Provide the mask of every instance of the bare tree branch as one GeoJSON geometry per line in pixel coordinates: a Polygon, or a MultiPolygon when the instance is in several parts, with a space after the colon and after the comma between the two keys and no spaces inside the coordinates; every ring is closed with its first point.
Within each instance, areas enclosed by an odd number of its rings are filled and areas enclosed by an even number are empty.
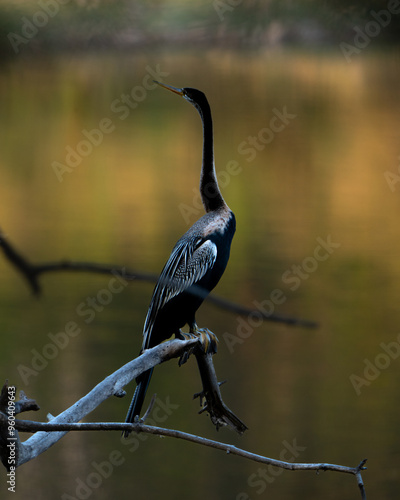
{"type": "MultiPolygon", "coordinates": [[[[14,454],[15,468],[35,458],[54,444],[68,432],[74,430],[115,430],[122,431],[127,430],[183,439],[194,443],[213,448],[254,461],[289,470],[314,470],[333,471],[355,475],[363,499],[367,499],[361,472],[365,469],[365,459],[356,468],[326,463],[301,463],[285,462],[249,452],[231,445],[175,430],[146,425],[141,420],[132,424],[122,423],[80,423],[79,421],[87,415],[106,399],[113,395],[120,397],[124,393],[123,387],[145,370],[174,357],[180,357],[187,352],[195,354],[199,367],[204,391],[196,396],[205,397],[206,402],[201,411],[208,411],[212,421],[216,426],[229,425],[241,434],[247,427],[229,409],[222,400],[217,379],[212,361],[212,356],[201,351],[199,341],[195,339],[183,340],[176,339],[161,344],[145,352],[116,371],[94,387],[89,393],[56,417],[52,417],[50,423],[18,420],[10,414],[7,393],[7,382],[0,393],[0,453],[3,464],[8,468],[8,447],[11,435],[15,448],[14,454]],[[25,441],[21,442],[17,431],[36,433],[25,441]]],[[[21,391],[21,400],[14,403],[14,414],[38,408],[35,401],[30,399],[21,391]]]]}
{"type": "MultiPolygon", "coordinates": [[[[126,364],[98,384],[86,395],[69,408],[51,420],[51,424],[78,422],[96,408],[104,401],[115,394],[120,395],[126,385],[143,372],[171,358],[180,356],[188,349],[198,342],[196,338],[184,341],[177,339],[160,344],[152,349],[147,350],[140,356],[126,364]]],[[[66,432],[59,432],[53,433],[43,432],[39,432],[24,442],[20,443],[18,456],[19,455],[17,467],[36,457],[45,451],[54,444],[66,434],[66,432]]]]}
{"type": "MultiPolygon", "coordinates": [[[[132,424],[124,423],[78,423],[82,419],[106,399],[113,395],[122,396],[123,387],[142,372],[162,362],[175,357],[180,357],[186,352],[194,352],[198,362],[203,384],[203,392],[199,395],[207,399],[202,411],[208,411],[214,424],[218,427],[222,425],[229,425],[239,432],[243,432],[247,428],[223,403],[213,365],[211,356],[200,352],[198,339],[181,340],[177,339],[164,343],[145,351],[142,355],[128,363],[102,381],[86,395],[69,408],[54,418],[48,423],[12,419],[7,404],[7,382],[0,393],[0,433],[1,459],[7,468],[7,446],[9,435],[14,436],[15,450],[15,463],[17,467],[35,458],[54,444],[69,431],[112,430],[141,432],[180,439],[221,450],[227,453],[265,464],[290,470],[312,470],[333,471],[355,475],[363,499],[367,499],[361,472],[365,469],[366,458],[356,468],[326,463],[301,463],[285,462],[249,452],[232,445],[204,438],[176,430],[146,425],[141,420],[132,424]],[[36,433],[25,441],[21,442],[17,431],[36,433]]],[[[27,398],[21,390],[21,400],[14,403],[14,412],[18,413],[39,408],[34,401],[27,398]]]]}
{"type": "MultiPolygon", "coordinates": [[[[57,432],[80,431],[105,431],[116,430],[121,431],[128,430],[140,433],[145,433],[185,440],[194,443],[223,451],[228,454],[239,456],[253,461],[289,470],[302,470],[333,471],[355,475],[361,492],[362,499],[366,499],[366,494],[361,472],[366,469],[365,465],[366,459],[362,460],[358,466],[354,467],[350,467],[327,463],[298,463],[281,461],[250,452],[229,444],[224,443],[177,430],[169,429],[146,425],[138,422],[133,424],[119,423],[48,423],[29,421],[21,421],[17,420],[15,425],[17,430],[24,432],[57,432]]],[[[4,423],[5,416],[0,415],[0,424],[4,423]]]]}
{"type": "Polygon", "coordinates": [[[39,284],[37,280],[37,273],[33,265],[28,262],[7,240],[0,228],[0,246],[3,250],[4,254],[7,259],[22,275],[28,282],[34,294],[40,294],[40,288],[39,284]]]}
{"type": "Polygon", "coordinates": [[[203,406],[199,413],[206,411],[210,414],[210,418],[217,429],[224,425],[228,425],[241,434],[248,428],[223,402],[216,374],[212,360],[212,354],[197,353],[196,358],[198,365],[203,387],[203,391],[194,397],[200,397],[200,404],[203,406]],[[203,397],[205,400],[204,406],[202,403],[203,397]]]}
{"type": "MultiPolygon", "coordinates": [[[[6,258],[17,270],[26,279],[34,294],[39,295],[41,291],[39,280],[40,275],[51,272],[63,272],[67,271],[95,273],[98,274],[118,274],[129,281],[157,282],[158,275],[128,269],[119,265],[111,265],[86,262],[77,262],[66,260],[37,264],[33,264],[19,253],[0,230],[0,245],[6,258]]],[[[255,310],[235,303],[212,294],[205,296],[206,300],[218,307],[233,313],[243,316],[248,316],[252,314],[256,314],[267,321],[282,323],[293,326],[300,326],[310,328],[315,328],[318,324],[316,322],[288,316],[275,314],[268,314],[261,310],[255,310]]],[[[193,292],[200,295],[205,293],[199,288],[193,292]]]]}
{"type": "MultiPolygon", "coordinates": [[[[211,356],[203,353],[198,339],[182,340],[177,339],[165,342],[151,349],[146,350],[143,354],[125,365],[99,383],[86,395],[69,408],[57,416],[51,419],[51,424],[77,423],[108,398],[113,395],[120,396],[124,393],[123,388],[132,380],[145,371],[171,358],[180,357],[186,352],[194,352],[197,359],[208,358],[204,362],[208,367],[208,371],[201,376],[203,384],[203,390],[206,403],[202,410],[208,412],[213,423],[218,427],[222,425],[229,425],[241,434],[247,427],[229,409],[222,400],[211,356]]],[[[18,444],[16,466],[19,466],[41,454],[63,437],[66,432],[39,432],[24,442],[18,444]]],[[[20,412],[38,408],[35,401],[27,399],[25,395],[21,390],[21,400],[13,404],[13,412],[16,414],[20,412]]],[[[4,421],[0,431],[0,444],[4,450],[4,444],[10,439],[10,428],[4,425],[4,421]]],[[[0,411],[7,417],[7,384],[4,385],[0,401],[0,411]]],[[[5,453],[2,453],[2,460],[5,465],[5,453]]]]}

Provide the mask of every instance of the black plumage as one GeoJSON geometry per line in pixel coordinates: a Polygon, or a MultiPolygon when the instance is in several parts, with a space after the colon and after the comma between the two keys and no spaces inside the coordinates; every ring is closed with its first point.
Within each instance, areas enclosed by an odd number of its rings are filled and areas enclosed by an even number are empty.
{"type": "MultiPolygon", "coordinates": [[[[141,352],[162,342],[174,334],[179,338],[190,336],[198,336],[202,340],[205,350],[216,351],[216,337],[207,330],[198,328],[195,319],[195,313],[207,295],[216,285],[224,272],[229,259],[231,243],[235,230],[236,224],[234,215],[225,202],[219,189],[214,166],[212,118],[210,107],[205,95],[197,89],[187,88],[179,89],[158,83],[163,87],[182,96],[196,108],[200,114],[203,125],[203,161],[201,173],[200,190],[202,200],[206,213],[177,242],[161,273],[153,293],[144,326],[141,352]],[[190,334],[183,334],[180,329],[188,323],[190,334]]],[[[125,422],[134,422],[135,417],[140,413],[153,370],[151,369],[140,375],[136,380],[137,386],[125,422]]]]}

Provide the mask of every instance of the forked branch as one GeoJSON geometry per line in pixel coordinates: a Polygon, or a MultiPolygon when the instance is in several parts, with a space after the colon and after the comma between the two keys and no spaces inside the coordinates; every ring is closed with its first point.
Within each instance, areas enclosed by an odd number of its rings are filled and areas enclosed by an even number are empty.
{"type": "MultiPolygon", "coordinates": [[[[57,442],[69,431],[110,430],[124,431],[128,430],[175,438],[210,447],[257,462],[290,470],[314,470],[333,471],[355,475],[363,500],[366,496],[362,475],[366,460],[362,461],[356,468],[326,463],[297,463],[280,461],[250,452],[229,444],[219,442],[176,430],[147,425],[141,421],[132,424],[124,423],[79,423],[82,419],[108,398],[114,395],[120,397],[125,394],[123,387],[142,372],[162,362],[175,357],[181,357],[186,351],[193,351],[198,361],[203,385],[201,396],[206,398],[204,410],[210,413],[211,419],[217,428],[222,425],[228,425],[241,433],[247,428],[223,403],[213,365],[211,355],[202,355],[200,350],[196,349],[197,339],[181,340],[176,339],[164,343],[145,351],[142,355],[128,363],[102,381],[86,395],[69,408],[48,422],[39,422],[15,419],[15,415],[11,418],[7,401],[8,387],[5,383],[0,396],[0,447],[2,463],[8,468],[6,443],[10,443],[9,438],[13,437],[15,445],[15,463],[17,467],[35,458],[57,442]],[[35,434],[22,443],[19,438],[19,431],[35,434]]],[[[39,408],[34,400],[27,398],[21,391],[22,396],[13,406],[15,414],[39,408]]]]}
{"type": "MultiPolygon", "coordinates": [[[[169,359],[180,356],[187,350],[191,348],[197,343],[197,339],[183,340],[176,339],[161,344],[151,349],[146,350],[142,355],[129,362],[99,383],[87,394],[69,408],[57,416],[51,419],[52,424],[76,423],[81,420],[111,396],[121,396],[125,395],[124,387],[141,373],[169,359]]],[[[19,443],[18,450],[18,460],[15,466],[20,466],[44,452],[64,436],[67,432],[42,432],[36,433],[36,434],[23,442],[19,443]]],[[[7,430],[3,423],[0,434],[5,443],[8,437],[7,430]]],[[[0,410],[5,415],[6,401],[4,396],[0,410]]]]}

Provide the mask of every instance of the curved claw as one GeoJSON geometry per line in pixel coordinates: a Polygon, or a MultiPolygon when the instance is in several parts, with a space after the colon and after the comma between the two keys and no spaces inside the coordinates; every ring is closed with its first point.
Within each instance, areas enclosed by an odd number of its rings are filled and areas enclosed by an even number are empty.
{"type": "Polygon", "coordinates": [[[198,328],[196,324],[190,333],[198,338],[203,350],[205,354],[215,354],[217,351],[218,339],[214,333],[207,328],[198,328]]]}
{"type": "MultiPolygon", "coordinates": [[[[202,349],[205,354],[215,354],[217,351],[218,339],[214,333],[207,328],[198,328],[196,324],[194,327],[190,329],[189,333],[179,331],[179,338],[186,340],[190,339],[197,338],[200,344],[202,349]]],[[[193,349],[190,349],[182,355],[179,361],[179,366],[185,363],[189,358],[193,351],[193,349]]]]}

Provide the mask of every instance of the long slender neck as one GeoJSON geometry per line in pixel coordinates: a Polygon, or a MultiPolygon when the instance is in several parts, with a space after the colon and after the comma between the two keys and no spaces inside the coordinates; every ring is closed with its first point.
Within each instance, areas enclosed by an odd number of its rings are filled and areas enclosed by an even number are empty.
{"type": "Polygon", "coordinates": [[[214,163],[213,136],[213,127],[210,107],[206,101],[201,108],[197,108],[202,119],[203,127],[203,161],[200,182],[200,191],[203,204],[207,213],[226,206],[225,202],[220,192],[216,175],[214,163]]]}

